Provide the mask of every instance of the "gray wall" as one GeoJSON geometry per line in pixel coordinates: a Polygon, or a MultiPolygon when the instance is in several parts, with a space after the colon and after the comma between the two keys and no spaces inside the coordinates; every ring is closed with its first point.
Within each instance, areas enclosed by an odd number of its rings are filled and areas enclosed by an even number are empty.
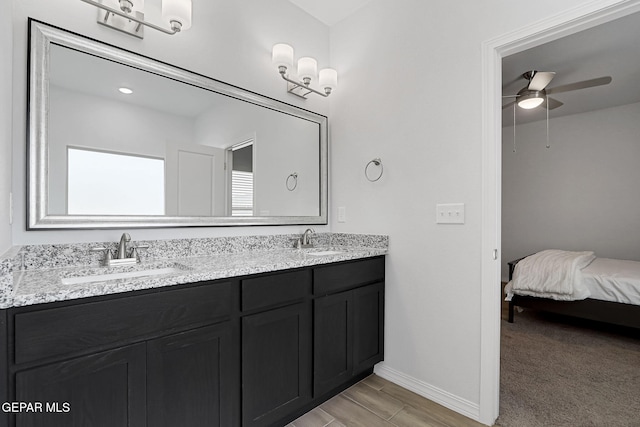
{"type": "Polygon", "coordinates": [[[513,153],[513,129],[507,125],[503,130],[503,186],[502,219],[503,279],[507,278],[506,262],[545,249],[592,250],[600,257],[640,260],[640,112],[640,103],[553,119],[550,123],[551,148],[546,149],[546,130],[544,121],[521,125],[516,128],[516,142],[517,152],[513,153]]]}
{"type": "Polygon", "coordinates": [[[581,0],[543,1],[544,6],[532,8],[526,1],[485,0],[475,1],[373,0],[352,16],[331,27],[331,58],[339,73],[339,86],[331,97],[330,131],[331,135],[331,231],[389,234],[391,254],[387,257],[385,307],[385,362],[377,370],[437,402],[474,417],[489,406],[492,396],[481,396],[484,385],[481,368],[489,358],[481,352],[482,296],[482,267],[487,255],[482,253],[483,108],[482,104],[483,74],[482,42],[525,28],[531,24],[584,4],[581,0]],[[465,203],[465,225],[436,225],[435,211],[437,203],[465,203]],[[366,180],[363,169],[369,160],[380,156],[384,165],[384,176],[374,184],[366,180]],[[346,222],[336,222],[338,207],[346,207],[346,222]]]}
{"type": "Polygon", "coordinates": [[[11,58],[12,52],[12,3],[3,1],[0,7],[0,51],[2,55],[0,61],[0,255],[12,245],[11,228],[9,221],[9,198],[11,190],[11,159],[12,101],[12,62],[11,58]]]}

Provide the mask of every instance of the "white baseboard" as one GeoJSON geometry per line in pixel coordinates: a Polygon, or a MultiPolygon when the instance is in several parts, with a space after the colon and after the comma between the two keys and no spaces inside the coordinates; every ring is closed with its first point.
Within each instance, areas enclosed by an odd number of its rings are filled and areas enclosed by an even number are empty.
{"type": "Polygon", "coordinates": [[[479,422],[480,415],[479,404],[471,402],[410,376],[387,366],[383,363],[375,365],[374,372],[381,377],[439,404],[479,422]]]}

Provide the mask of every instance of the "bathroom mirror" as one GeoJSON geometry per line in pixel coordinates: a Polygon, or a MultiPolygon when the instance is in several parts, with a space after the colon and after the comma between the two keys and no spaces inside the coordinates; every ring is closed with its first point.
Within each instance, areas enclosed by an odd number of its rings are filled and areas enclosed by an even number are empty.
{"type": "Polygon", "coordinates": [[[28,229],[44,229],[323,224],[327,224],[327,117],[173,66],[30,19],[28,134],[28,229]]]}

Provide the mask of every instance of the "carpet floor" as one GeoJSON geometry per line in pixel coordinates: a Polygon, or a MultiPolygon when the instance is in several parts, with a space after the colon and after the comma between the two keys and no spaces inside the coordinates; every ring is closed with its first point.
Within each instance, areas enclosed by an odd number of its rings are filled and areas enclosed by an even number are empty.
{"type": "Polygon", "coordinates": [[[640,427],[640,332],[632,330],[612,327],[591,322],[587,324],[552,315],[525,310],[521,313],[517,313],[513,325],[502,320],[501,356],[500,415],[495,425],[506,427],[640,427]]]}

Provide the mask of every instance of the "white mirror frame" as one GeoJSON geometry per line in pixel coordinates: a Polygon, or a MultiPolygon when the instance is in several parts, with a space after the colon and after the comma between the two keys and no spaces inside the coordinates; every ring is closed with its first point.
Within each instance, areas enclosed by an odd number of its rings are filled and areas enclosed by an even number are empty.
{"type": "Polygon", "coordinates": [[[185,227],[202,226],[231,226],[327,224],[328,194],[328,128],[327,117],[271,98],[128,51],[30,19],[28,122],[27,132],[28,152],[28,218],[27,229],[85,229],[185,227]],[[319,216],[241,217],[132,216],[116,215],[49,215],[48,158],[48,117],[49,93],[48,80],[50,47],[52,43],[71,48],[75,50],[131,66],[198,87],[319,124],[319,159],[320,165],[319,216]]]}

